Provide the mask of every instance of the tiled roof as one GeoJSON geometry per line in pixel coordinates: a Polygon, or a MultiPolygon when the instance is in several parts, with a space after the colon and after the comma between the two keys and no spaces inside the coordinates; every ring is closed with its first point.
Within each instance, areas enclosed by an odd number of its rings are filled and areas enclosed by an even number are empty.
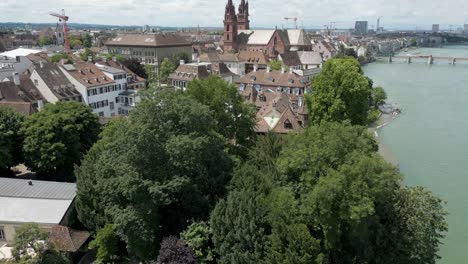
{"type": "Polygon", "coordinates": [[[13,110],[26,116],[28,116],[36,112],[31,103],[29,102],[16,102],[4,101],[0,101],[0,107],[5,107],[13,109],[13,110]]]}
{"type": "Polygon", "coordinates": [[[108,46],[131,46],[154,47],[159,47],[182,46],[191,46],[192,44],[185,38],[179,35],[170,33],[148,34],[121,34],[105,43],[108,46]]]}
{"type": "Polygon", "coordinates": [[[35,70],[40,77],[45,83],[50,90],[59,100],[68,98],[81,96],[81,94],[77,91],[72,83],[68,79],[65,75],[59,68],[57,65],[47,62],[43,62],[38,65],[36,64],[35,70]]]}
{"type": "Polygon", "coordinates": [[[239,55],[238,56],[240,61],[242,61],[246,63],[255,64],[261,64],[265,65],[268,64],[269,60],[267,55],[262,52],[258,51],[240,51],[239,55]]]}
{"type": "Polygon", "coordinates": [[[178,67],[174,72],[170,74],[169,79],[191,81],[195,79],[201,79],[209,77],[210,73],[209,73],[207,68],[205,65],[183,64],[182,64],[178,66],[178,67]]]}
{"type": "Polygon", "coordinates": [[[286,52],[280,55],[283,62],[286,66],[297,66],[302,64],[299,56],[297,51],[288,51],[290,52],[286,52]]]}
{"type": "Polygon", "coordinates": [[[77,231],[65,226],[61,226],[53,226],[50,231],[48,240],[48,244],[52,245],[53,249],[63,252],[76,252],[80,250],[84,244],[90,237],[90,233],[86,231],[77,231]]]}
{"type": "Polygon", "coordinates": [[[102,61],[98,61],[97,64],[111,67],[124,70],[128,75],[132,75],[134,78],[133,82],[143,82],[147,81],[143,78],[137,75],[132,71],[121,63],[117,61],[111,60],[100,60],[102,61]]]}
{"type": "Polygon", "coordinates": [[[306,88],[308,85],[308,79],[300,76],[294,73],[287,72],[283,73],[279,71],[272,71],[268,72],[267,70],[257,70],[249,73],[241,77],[236,83],[243,84],[256,84],[264,86],[284,87],[297,88],[306,88]]]}
{"type": "Polygon", "coordinates": [[[219,63],[213,63],[212,65],[212,69],[213,73],[217,74],[223,77],[231,76],[235,76],[236,74],[230,71],[226,64],[222,62],[217,62],[219,63]]]}
{"type": "Polygon", "coordinates": [[[66,70],[70,75],[83,85],[88,88],[109,84],[113,84],[115,83],[112,79],[108,77],[95,65],[91,63],[86,62],[84,63],[76,63],[71,66],[67,66],[65,65],[61,67],[66,70]]]}
{"type": "Polygon", "coordinates": [[[272,37],[275,32],[275,30],[239,30],[238,32],[237,41],[239,44],[254,45],[267,45],[270,41],[272,37]]]}
{"type": "Polygon", "coordinates": [[[318,65],[322,63],[323,63],[323,59],[322,55],[318,52],[310,51],[298,51],[298,55],[302,64],[305,65],[318,65]]]}

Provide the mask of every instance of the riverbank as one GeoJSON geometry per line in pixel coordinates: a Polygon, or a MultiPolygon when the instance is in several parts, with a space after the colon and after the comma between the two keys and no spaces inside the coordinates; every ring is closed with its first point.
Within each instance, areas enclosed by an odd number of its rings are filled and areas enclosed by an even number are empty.
{"type": "Polygon", "coordinates": [[[375,122],[369,126],[369,132],[371,132],[375,137],[378,143],[379,147],[379,149],[378,153],[388,162],[393,165],[398,167],[399,165],[399,161],[396,155],[392,153],[392,151],[386,146],[381,143],[379,139],[379,134],[378,134],[380,130],[381,129],[389,124],[398,117],[399,114],[396,112],[389,114],[382,113],[379,119],[375,122]]]}

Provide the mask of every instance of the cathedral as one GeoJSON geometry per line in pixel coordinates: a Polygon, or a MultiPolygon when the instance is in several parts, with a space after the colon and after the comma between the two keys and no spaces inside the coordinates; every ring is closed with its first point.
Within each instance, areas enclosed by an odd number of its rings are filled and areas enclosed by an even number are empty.
{"type": "Polygon", "coordinates": [[[249,11],[249,3],[244,0],[242,0],[241,4],[239,5],[238,14],[236,15],[235,7],[232,0],[228,0],[225,10],[224,27],[224,45],[227,50],[237,50],[237,40],[238,30],[250,30],[249,11]]]}
{"type": "Polygon", "coordinates": [[[224,22],[224,30],[223,41],[224,51],[232,52],[239,51],[259,51],[265,54],[270,58],[276,58],[279,54],[283,54],[289,51],[308,51],[312,49],[311,42],[306,33],[303,29],[291,29],[251,30],[249,16],[249,3],[245,0],[241,0],[237,13],[232,0],[228,0],[225,9],[224,22]]]}

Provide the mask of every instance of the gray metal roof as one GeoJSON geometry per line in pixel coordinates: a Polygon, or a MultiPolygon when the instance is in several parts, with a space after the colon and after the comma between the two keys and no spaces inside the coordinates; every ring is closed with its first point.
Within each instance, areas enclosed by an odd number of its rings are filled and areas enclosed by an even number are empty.
{"type": "Polygon", "coordinates": [[[23,198],[44,199],[67,200],[73,200],[76,194],[76,183],[66,183],[52,182],[32,180],[28,180],[5,178],[0,178],[0,197],[10,197],[23,198]]]}

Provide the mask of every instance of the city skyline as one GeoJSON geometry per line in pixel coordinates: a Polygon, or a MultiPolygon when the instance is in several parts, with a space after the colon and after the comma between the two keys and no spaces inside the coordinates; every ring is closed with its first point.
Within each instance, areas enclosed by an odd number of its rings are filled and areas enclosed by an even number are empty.
{"type": "MultiPolygon", "coordinates": [[[[383,16],[381,26],[391,29],[431,29],[432,24],[440,24],[442,30],[451,28],[456,29],[462,26],[468,14],[461,8],[452,8],[460,2],[456,0],[449,0],[442,2],[417,0],[409,2],[404,0],[387,1],[381,0],[359,0],[355,1],[347,0],[327,0],[308,1],[292,0],[287,3],[276,3],[272,6],[271,1],[263,0],[250,0],[251,27],[293,27],[292,21],[284,21],[284,17],[299,17],[298,26],[306,28],[323,28],[324,25],[334,21],[337,28],[354,28],[354,21],[361,20],[369,20],[369,29],[375,28],[377,17],[383,16]],[[310,11],[303,9],[306,5],[310,11]]],[[[0,18],[0,22],[49,23],[55,23],[56,19],[47,15],[51,11],[58,11],[63,8],[70,17],[70,23],[77,23],[115,25],[140,25],[184,27],[197,25],[211,27],[221,27],[225,1],[199,0],[174,0],[170,2],[159,0],[103,0],[99,1],[83,0],[79,1],[41,0],[30,0],[21,2],[14,0],[3,0],[0,4],[0,8],[3,12],[0,18]],[[103,10],[107,10],[107,14],[103,14],[103,10]]],[[[240,0],[233,2],[237,7],[240,0]]]]}

